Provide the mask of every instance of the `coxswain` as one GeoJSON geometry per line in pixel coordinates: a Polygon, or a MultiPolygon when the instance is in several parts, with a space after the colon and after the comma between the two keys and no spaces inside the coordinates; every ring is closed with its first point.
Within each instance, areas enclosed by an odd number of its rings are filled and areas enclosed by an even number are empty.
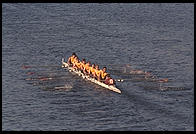
{"type": "Polygon", "coordinates": [[[100,72],[101,80],[105,80],[106,79],[107,71],[106,73],[107,69],[108,68],[104,67],[102,68],[104,69],[100,70],[101,74],[100,72]]]}
{"type": "Polygon", "coordinates": [[[69,65],[73,65],[74,58],[78,56],[74,53],[71,54],[73,55],[69,57],[67,62],[69,65]]]}
{"type": "Polygon", "coordinates": [[[106,78],[104,82],[105,84],[110,85],[114,85],[115,87],[115,81],[111,78],[109,74],[108,75],[107,73],[106,78]]]}

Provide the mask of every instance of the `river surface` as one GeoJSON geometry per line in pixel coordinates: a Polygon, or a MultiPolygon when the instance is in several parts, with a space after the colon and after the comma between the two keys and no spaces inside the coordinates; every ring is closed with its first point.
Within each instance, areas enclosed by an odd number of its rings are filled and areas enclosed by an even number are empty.
{"type": "MultiPolygon", "coordinates": [[[[96,130],[100,131],[104,130],[121,131],[125,130],[138,131],[172,130],[183,131],[194,130],[194,4],[180,4],[170,3],[158,4],[132,3],[128,4],[116,3],[94,4],[86,3],[48,4],[40,3],[28,4],[16,3],[3,3],[2,6],[2,130],[72,130],[96,130]],[[75,51],[81,60],[83,58],[101,66],[107,66],[109,70],[122,68],[125,64],[131,64],[131,68],[149,71],[160,78],[169,78],[169,82],[160,86],[186,87],[184,90],[170,90],[162,91],[159,89],[160,83],[141,81],[131,81],[117,82],[117,86],[121,89],[122,94],[116,93],[84,80],[76,76],[61,68],[61,57],[68,58],[75,51]],[[49,77],[47,76],[57,77],[55,79],[44,81],[38,80],[26,80],[30,78],[49,77]],[[22,68],[23,65],[32,66],[29,68],[22,68]],[[54,88],[63,86],[67,87],[62,89],[54,88]]],[[[115,78],[128,78],[120,74],[111,71],[111,75],[115,78]]]]}

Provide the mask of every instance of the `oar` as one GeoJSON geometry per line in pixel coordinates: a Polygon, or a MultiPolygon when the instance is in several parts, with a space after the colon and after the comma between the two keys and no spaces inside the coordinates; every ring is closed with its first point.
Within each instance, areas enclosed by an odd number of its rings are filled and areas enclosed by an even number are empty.
{"type": "MultiPolygon", "coordinates": [[[[42,81],[51,80],[61,79],[66,78],[71,78],[69,77],[61,76],[63,77],[42,77],[32,78],[28,78],[24,80],[38,80],[42,81]]],[[[73,78],[73,76],[70,77],[73,78]]],[[[70,76],[69,74],[68,76],[70,76]]]]}
{"type": "MultiPolygon", "coordinates": [[[[59,72],[57,71],[35,71],[37,72],[33,71],[35,72],[26,72],[27,75],[34,75],[39,74],[37,75],[44,74],[42,75],[46,74],[50,74],[48,75],[53,74],[59,74],[59,72]]],[[[67,70],[63,71],[65,72],[67,72],[67,70]]],[[[64,74],[66,75],[68,73],[64,74]]]]}
{"type": "Polygon", "coordinates": [[[40,65],[42,66],[38,65],[22,65],[22,69],[34,68],[32,67],[36,68],[37,67],[62,67],[60,65],[56,66],[58,65],[40,65]]]}
{"type": "Polygon", "coordinates": [[[41,80],[42,81],[50,80],[54,79],[50,77],[46,78],[48,77],[44,77],[40,78],[28,78],[24,80],[41,80]]]}
{"type": "Polygon", "coordinates": [[[98,64],[101,66],[116,66],[114,67],[119,66],[131,66],[131,64],[98,64]]]}
{"type": "Polygon", "coordinates": [[[54,89],[72,89],[74,87],[71,85],[66,85],[62,86],[54,87],[54,89]]]}
{"type": "Polygon", "coordinates": [[[156,82],[165,83],[169,81],[168,78],[160,79],[153,79],[149,80],[144,78],[143,79],[139,78],[141,79],[115,79],[115,81],[120,82],[128,81],[139,80],[144,80],[152,82],[156,82]]]}
{"type": "Polygon", "coordinates": [[[184,87],[180,87],[168,86],[163,86],[165,87],[161,86],[160,85],[160,89],[161,91],[172,90],[189,90],[189,89],[184,87]]]}

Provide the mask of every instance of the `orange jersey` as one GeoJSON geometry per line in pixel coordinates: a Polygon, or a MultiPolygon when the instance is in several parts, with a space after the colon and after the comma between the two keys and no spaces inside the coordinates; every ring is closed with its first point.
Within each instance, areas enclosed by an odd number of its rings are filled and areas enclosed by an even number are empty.
{"type": "Polygon", "coordinates": [[[100,69],[101,74],[100,72],[101,78],[101,79],[105,79],[105,78],[107,74],[105,71],[105,73],[101,70],[100,69]]]}
{"type": "Polygon", "coordinates": [[[95,68],[91,67],[90,68],[90,72],[94,75],[95,75],[95,68]]]}
{"type": "Polygon", "coordinates": [[[90,68],[90,66],[86,64],[85,65],[84,67],[87,72],[89,72],[90,68]]]}
{"type": "Polygon", "coordinates": [[[97,77],[99,77],[101,73],[101,71],[96,69],[95,68],[95,73],[97,77]]]}
{"type": "Polygon", "coordinates": [[[85,64],[81,62],[81,64],[80,69],[83,70],[84,69],[86,64],[85,64]]]}
{"type": "Polygon", "coordinates": [[[76,58],[72,57],[71,58],[71,63],[73,64],[74,63],[74,59],[76,58]]]}
{"type": "Polygon", "coordinates": [[[81,63],[80,62],[76,62],[75,64],[78,69],[82,68],[81,67],[81,63]]]}
{"type": "Polygon", "coordinates": [[[77,61],[76,56],[73,60],[73,63],[77,63],[77,61]]]}

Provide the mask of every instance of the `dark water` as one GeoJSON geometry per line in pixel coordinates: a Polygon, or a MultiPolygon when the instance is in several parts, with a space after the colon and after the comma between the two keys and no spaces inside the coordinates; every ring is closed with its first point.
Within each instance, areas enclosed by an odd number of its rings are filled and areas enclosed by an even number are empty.
{"type": "MultiPolygon", "coordinates": [[[[2,129],[5,130],[141,130],[194,130],[194,48],[194,9],[193,4],[83,4],[64,4],[3,4],[2,9],[2,66],[2,129]],[[115,93],[88,82],[81,80],[60,68],[61,64],[61,58],[70,56],[73,51],[77,53],[79,57],[88,59],[92,62],[100,64],[130,64],[135,68],[149,71],[160,77],[172,79],[167,86],[185,87],[188,89],[177,91],[173,90],[161,91],[157,87],[153,88],[153,83],[132,81],[117,84],[122,91],[122,94],[115,93]],[[65,76],[66,78],[37,83],[32,81],[28,81],[23,79],[38,76],[65,76]],[[55,65],[60,67],[34,67],[27,69],[22,69],[21,65],[30,65],[34,66],[45,65],[55,65]],[[65,90],[54,90],[54,87],[65,85],[73,87],[65,90]],[[28,72],[36,72],[31,76],[27,75],[28,72]]],[[[112,75],[117,78],[122,76],[112,75]]]]}

